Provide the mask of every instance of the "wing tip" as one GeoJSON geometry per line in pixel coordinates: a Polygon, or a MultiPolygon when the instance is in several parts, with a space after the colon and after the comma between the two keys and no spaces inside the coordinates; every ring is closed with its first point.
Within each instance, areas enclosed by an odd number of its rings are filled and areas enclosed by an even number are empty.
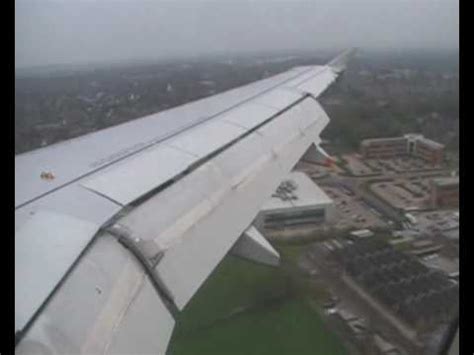
{"type": "Polygon", "coordinates": [[[352,58],[357,50],[357,49],[358,48],[354,47],[353,48],[347,49],[341,53],[329,62],[326,64],[338,73],[344,71],[346,68],[347,64],[352,58]]]}

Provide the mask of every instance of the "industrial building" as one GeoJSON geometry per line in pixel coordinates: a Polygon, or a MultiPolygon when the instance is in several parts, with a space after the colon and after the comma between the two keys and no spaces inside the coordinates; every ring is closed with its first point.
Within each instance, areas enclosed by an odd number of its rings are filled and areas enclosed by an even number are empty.
{"type": "Polygon", "coordinates": [[[301,172],[292,172],[288,176],[281,184],[272,196],[263,206],[254,223],[257,228],[261,230],[278,230],[299,227],[314,227],[326,222],[332,222],[334,219],[334,210],[333,201],[316,185],[312,181],[307,175],[301,172]]]}
{"type": "Polygon", "coordinates": [[[363,157],[369,159],[373,158],[378,159],[390,158],[400,156],[407,155],[421,158],[426,161],[434,165],[442,163],[444,156],[444,145],[438,143],[426,138],[422,135],[414,134],[407,134],[402,137],[378,138],[363,140],[360,145],[360,151],[363,157]]]}
{"type": "Polygon", "coordinates": [[[449,177],[447,178],[436,178],[431,180],[431,204],[433,208],[455,207],[453,208],[459,207],[459,177],[449,177]]]}

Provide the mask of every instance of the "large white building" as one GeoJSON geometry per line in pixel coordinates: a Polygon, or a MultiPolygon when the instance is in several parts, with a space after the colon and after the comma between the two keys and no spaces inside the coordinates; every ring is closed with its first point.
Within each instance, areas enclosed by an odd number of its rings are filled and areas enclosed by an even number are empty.
{"type": "Polygon", "coordinates": [[[291,172],[285,180],[280,185],[277,190],[263,206],[254,223],[257,228],[261,230],[279,230],[300,227],[307,227],[309,228],[317,226],[324,222],[332,222],[334,219],[334,210],[333,201],[316,185],[312,181],[307,175],[301,172],[291,172]]]}

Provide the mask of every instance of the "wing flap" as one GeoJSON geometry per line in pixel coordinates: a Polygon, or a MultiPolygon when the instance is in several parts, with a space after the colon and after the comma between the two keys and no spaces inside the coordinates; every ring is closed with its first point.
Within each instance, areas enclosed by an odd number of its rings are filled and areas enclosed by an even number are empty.
{"type": "Polygon", "coordinates": [[[142,239],[153,238],[156,244],[166,251],[155,271],[171,292],[178,307],[183,308],[199,287],[238,238],[258,212],[260,207],[317,136],[324,125],[319,125],[318,120],[323,119],[314,100],[307,98],[235,144],[192,172],[177,183],[171,186],[132,211],[119,222],[129,229],[133,237],[142,239]],[[161,225],[164,221],[159,215],[164,206],[174,206],[176,200],[183,201],[182,213],[168,218],[165,225],[161,225]],[[308,116],[314,123],[305,127],[305,135],[300,130],[301,115],[308,116]],[[204,189],[203,199],[197,198],[195,188],[204,189]],[[212,184],[202,184],[212,180],[212,184]],[[301,110],[300,105],[308,106],[301,110]]]}
{"type": "Polygon", "coordinates": [[[84,254],[61,287],[61,291],[53,294],[50,301],[39,315],[15,350],[19,354],[165,354],[175,322],[169,311],[140,266],[127,250],[122,247],[113,237],[107,234],[101,234],[84,254]]]}
{"type": "Polygon", "coordinates": [[[38,309],[64,275],[65,270],[69,269],[78,256],[89,242],[98,229],[98,225],[66,215],[47,211],[39,211],[32,216],[16,233],[15,258],[15,304],[16,308],[15,317],[15,329],[18,330],[23,328],[31,317],[38,309]],[[44,272],[44,265],[47,265],[48,272],[44,272]]]}
{"type": "Polygon", "coordinates": [[[122,205],[129,204],[147,193],[179,175],[193,164],[207,157],[277,114],[280,109],[292,104],[301,98],[301,94],[284,90],[272,90],[254,101],[243,104],[224,113],[211,120],[186,131],[138,154],[105,169],[84,180],[81,185],[122,205]],[[267,107],[262,102],[269,103],[267,107]],[[280,105],[275,103],[281,101],[280,105]],[[279,108],[271,106],[280,106],[279,108]]]}

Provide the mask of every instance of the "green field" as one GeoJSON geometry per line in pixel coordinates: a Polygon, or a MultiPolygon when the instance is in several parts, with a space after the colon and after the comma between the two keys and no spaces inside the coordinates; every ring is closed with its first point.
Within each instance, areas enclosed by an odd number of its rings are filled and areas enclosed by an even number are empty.
{"type": "Polygon", "coordinates": [[[227,256],[180,315],[168,351],[168,355],[197,354],[319,354],[347,354],[337,337],[325,328],[318,314],[310,305],[311,289],[305,286],[286,263],[280,268],[267,267],[233,257],[227,256]]]}

